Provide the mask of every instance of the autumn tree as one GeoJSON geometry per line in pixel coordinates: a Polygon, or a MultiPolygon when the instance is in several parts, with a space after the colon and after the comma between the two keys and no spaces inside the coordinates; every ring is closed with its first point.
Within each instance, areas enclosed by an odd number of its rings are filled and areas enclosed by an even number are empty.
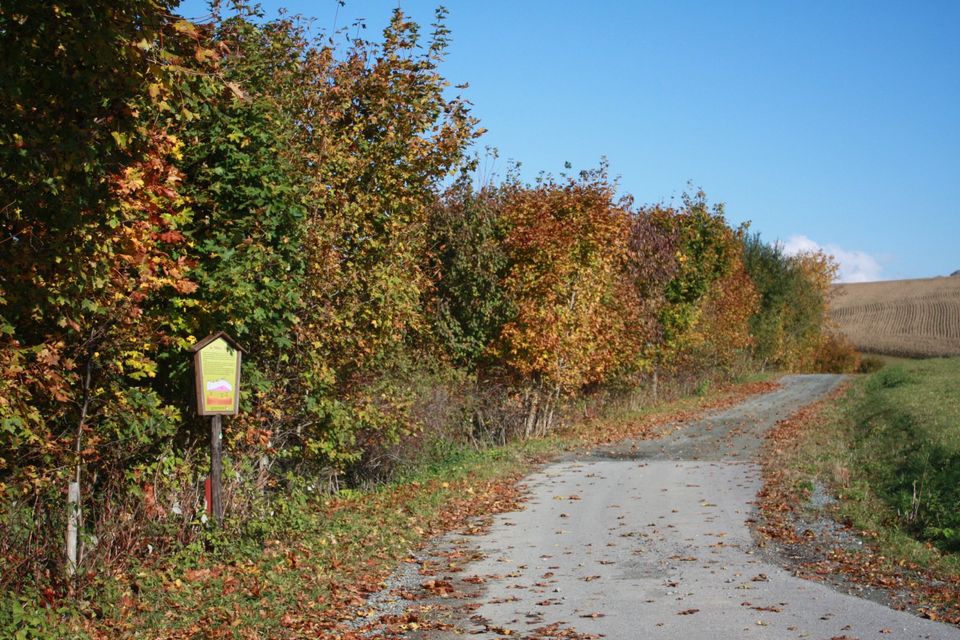
{"type": "Polygon", "coordinates": [[[529,188],[516,184],[506,186],[502,213],[510,229],[503,243],[511,266],[502,286],[516,309],[516,316],[505,324],[491,348],[508,372],[523,386],[527,420],[523,431],[527,435],[542,433],[550,427],[557,402],[562,394],[574,392],[585,384],[601,380],[621,363],[623,341],[630,338],[631,313],[617,313],[634,309],[623,296],[624,267],[628,257],[629,211],[615,200],[614,190],[602,169],[558,182],[549,179],[529,188]]]}
{"type": "Polygon", "coordinates": [[[466,174],[445,192],[430,217],[431,265],[434,287],[431,295],[433,330],[437,338],[455,362],[473,371],[493,365],[489,348],[507,322],[515,317],[516,309],[503,284],[512,265],[504,242],[510,229],[504,213],[505,196],[511,190],[489,184],[479,189],[474,188],[471,174],[466,174]]]}
{"type": "Polygon", "coordinates": [[[359,459],[365,439],[394,439],[413,426],[406,416],[407,394],[398,380],[428,333],[424,295],[432,284],[423,259],[428,249],[427,224],[443,180],[459,172],[467,160],[466,149],[480,132],[463,99],[445,96],[448,83],[438,71],[449,42],[442,9],[428,38],[422,38],[419,27],[398,10],[385,30],[380,45],[357,40],[341,61],[331,47],[313,48],[304,55],[305,83],[297,108],[302,171],[310,175],[311,185],[305,244],[307,259],[304,318],[297,331],[304,371],[302,380],[311,425],[303,441],[309,451],[339,466],[359,459]]]}
{"type": "Polygon", "coordinates": [[[715,281],[704,299],[702,311],[696,327],[699,343],[691,349],[690,356],[696,359],[697,366],[704,370],[722,374],[733,375],[750,367],[751,348],[755,343],[750,331],[750,321],[759,308],[759,294],[744,266],[742,258],[739,253],[739,245],[734,244],[734,251],[728,273],[715,281]]]}
{"type": "MultiPolygon", "coordinates": [[[[717,283],[728,277],[735,266],[738,249],[736,234],[725,221],[723,205],[710,206],[703,191],[683,195],[681,207],[657,205],[641,209],[661,232],[674,239],[674,253],[675,269],[664,290],[665,302],[658,313],[662,328],[662,340],[653,358],[653,384],[655,396],[659,369],[679,368],[699,369],[697,350],[705,341],[711,341],[714,337],[703,332],[711,326],[704,323],[703,315],[709,298],[717,283]]],[[[719,303],[722,294],[715,292],[713,303],[719,303]]]]}
{"type": "Polygon", "coordinates": [[[41,571],[64,568],[71,574],[83,557],[83,549],[64,566],[54,543],[67,520],[73,529],[97,518],[96,508],[80,510],[97,486],[110,475],[122,475],[124,465],[140,460],[177,427],[178,415],[153,388],[158,350],[178,339],[167,331],[169,319],[156,312],[155,300],[193,291],[180,227],[190,216],[179,190],[182,176],[175,164],[183,144],[169,129],[179,117],[160,97],[160,87],[179,83],[185,75],[181,60],[202,60],[208,53],[190,24],[171,17],[169,2],[132,0],[125,2],[85,2],[6,4],[0,10],[0,40],[4,56],[2,107],[13,116],[0,122],[0,224],[3,228],[0,291],[4,386],[11,391],[0,403],[2,455],[0,488],[20,491],[21,504],[33,505],[13,513],[9,529],[24,538],[4,538],[11,576],[28,566],[38,581],[41,571]],[[71,480],[69,508],[59,497],[71,480]]]}
{"type": "Polygon", "coordinates": [[[624,280],[623,292],[633,319],[633,325],[630,330],[631,344],[623,353],[624,358],[615,378],[619,384],[639,385],[644,377],[652,372],[666,345],[666,333],[663,319],[668,305],[667,286],[676,277],[679,267],[678,252],[678,235],[673,229],[666,229],[651,210],[632,211],[628,234],[628,250],[622,276],[624,280]]]}
{"type": "Polygon", "coordinates": [[[836,273],[836,262],[821,252],[787,255],[779,244],[766,244],[757,233],[743,238],[743,251],[745,267],[761,296],[759,309],[750,319],[751,334],[755,337],[754,354],[761,367],[774,366],[790,370],[809,370],[815,366],[821,346],[835,349],[840,346],[827,338],[831,332],[828,314],[830,289],[836,273]]]}

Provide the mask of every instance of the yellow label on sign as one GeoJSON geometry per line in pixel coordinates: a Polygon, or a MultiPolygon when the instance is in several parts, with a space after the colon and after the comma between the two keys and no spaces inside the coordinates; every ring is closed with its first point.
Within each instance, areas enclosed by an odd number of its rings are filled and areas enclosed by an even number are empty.
{"type": "Polygon", "coordinates": [[[204,413],[234,413],[238,404],[238,391],[240,353],[232,347],[222,338],[218,338],[202,349],[199,354],[200,358],[202,405],[204,413]]]}

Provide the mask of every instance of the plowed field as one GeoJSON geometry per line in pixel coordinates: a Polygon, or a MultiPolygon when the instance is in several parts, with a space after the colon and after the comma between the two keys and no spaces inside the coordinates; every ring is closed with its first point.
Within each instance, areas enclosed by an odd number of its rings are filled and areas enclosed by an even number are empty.
{"type": "Polygon", "coordinates": [[[836,285],[831,314],[841,329],[862,352],[914,357],[960,355],[960,276],[836,285]]]}

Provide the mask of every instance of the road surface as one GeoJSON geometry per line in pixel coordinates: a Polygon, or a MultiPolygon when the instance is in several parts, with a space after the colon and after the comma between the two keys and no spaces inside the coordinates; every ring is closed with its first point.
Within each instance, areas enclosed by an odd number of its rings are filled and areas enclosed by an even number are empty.
{"type": "Polygon", "coordinates": [[[825,395],[841,380],[837,375],[786,376],[782,388],[705,418],[659,440],[624,442],[581,456],[562,460],[529,477],[526,510],[498,515],[488,533],[479,537],[451,538],[440,545],[452,550],[470,548],[479,559],[466,565],[454,578],[461,585],[474,585],[473,597],[449,607],[456,631],[430,632],[426,638],[585,637],[670,639],[773,638],[859,639],[874,638],[960,639],[959,629],[836,591],[827,585],[800,579],[761,557],[747,526],[761,482],[760,467],[755,461],[764,430],[825,395]]]}

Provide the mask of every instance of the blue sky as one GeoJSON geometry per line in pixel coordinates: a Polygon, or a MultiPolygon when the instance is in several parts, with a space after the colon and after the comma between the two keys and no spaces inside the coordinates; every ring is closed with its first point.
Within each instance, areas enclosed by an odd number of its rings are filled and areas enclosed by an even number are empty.
{"type": "MultiPolygon", "coordinates": [[[[623,189],[642,203],[667,201],[685,191],[688,181],[704,189],[712,201],[723,201],[732,223],[750,220],[752,229],[795,250],[824,247],[840,260],[844,280],[892,279],[944,275],[960,269],[960,2],[759,1],[753,2],[477,0],[447,0],[453,44],[442,72],[453,82],[471,84],[464,93],[488,133],[479,144],[497,147],[501,174],[510,160],[520,161],[527,178],[541,171],[560,173],[568,160],[576,169],[594,167],[604,155],[623,189]]],[[[430,24],[437,1],[348,0],[339,10],[335,0],[270,0],[262,4],[269,15],[281,7],[315,18],[318,30],[366,19],[365,37],[376,39],[397,4],[418,22],[430,24]]],[[[204,0],[187,0],[179,11],[190,18],[206,14],[204,0]]]]}

